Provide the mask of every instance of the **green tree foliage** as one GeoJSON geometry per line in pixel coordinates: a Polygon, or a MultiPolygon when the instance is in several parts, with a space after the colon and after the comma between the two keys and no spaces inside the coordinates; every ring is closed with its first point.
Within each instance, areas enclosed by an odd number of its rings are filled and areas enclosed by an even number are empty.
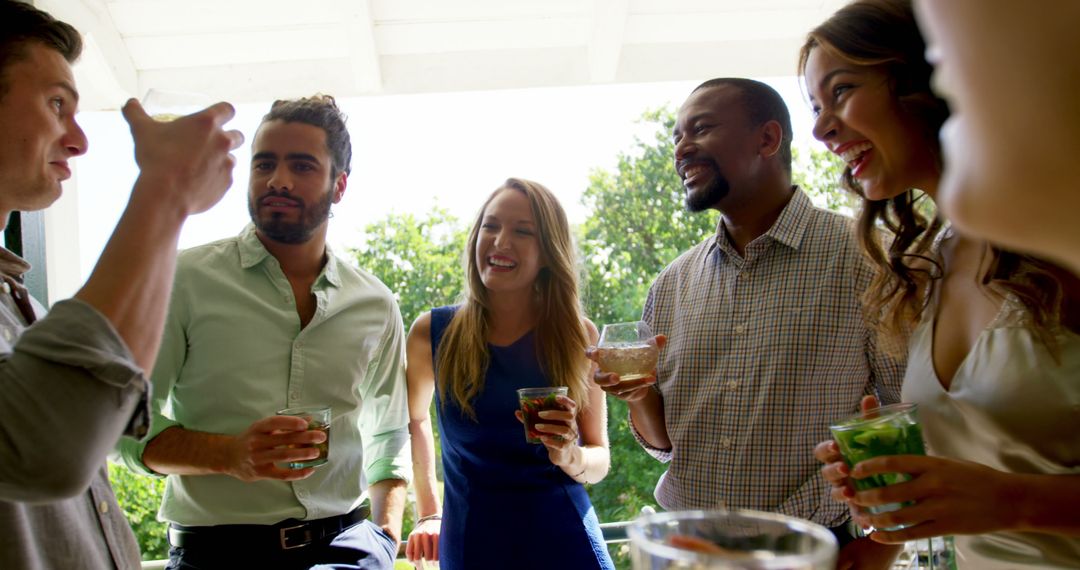
{"type": "Polygon", "coordinates": [[[793,148],[793,183],[801,187],[817,206],[851,215],[857,209],[859,198],[842,189],[840,180],[844,165],[840,158],[819,146],[809,149],[793,148]]]}
{"type": "Polygon", "coordinates": [[[688,213],[683,206],[683,188],[674,168],[671,132],[675,120],[673,111],[662,109],[644,113],[642,121],[657,128],[646,138],[637,137],[630,151],[619,154],[616,171],[594,170],[581,200],[591,213],[583,226],[582,250],[585,266],[585,301],[588,313],[598,324],[639,319],[642,304],[653,278],[680,253],[714,232],[717,219],[715,212],[688,213]]]}
{"type": "Polygon", "coordinates": [[[418,218],[412,214],[391,214],[384,219],[365,227],[366,240],[362,247],[350,250],[358,265],[378,277],[394,294],[399,304],[405,326],[409,327],[418,316],[431,308],[454,303],[463,290],[464,276],[462,260],[468,229],[444,208],[434,207],[426,216],[418,218]]]}
{"type": "Polygon", "coordinates": [[[167,529],[165,524],[157,520],[156,516],[164,489],[165,479],[154,478],[133,473],[124,466],[109,464],[109,477],[119,505],[126,515],[134,533],[144,560],[157,560],[166,558],[168,554],[167,529]]]}

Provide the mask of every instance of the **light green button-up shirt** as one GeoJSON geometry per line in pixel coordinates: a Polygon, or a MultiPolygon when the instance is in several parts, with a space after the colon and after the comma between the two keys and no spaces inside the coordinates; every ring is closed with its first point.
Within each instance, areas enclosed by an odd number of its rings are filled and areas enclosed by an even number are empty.
{"type": "Polygon", "coordinates": [[[346,513],[361,501],[368,485],[387,479],[409,479],[410,469],[404,331],[399,309],[390,291],[373,276],[342,261],[327,249],[328,261],[312,288],[318,304],[313,320],[302,330],[293,292],[277,260],[266,251],[250,225],[239,236],[183,251],[179,258],[173,295],[162,346],[152,378],[154,419],[149,437],[141,443],[126,437],[119,444],[120,457],[132,470],[157,476],[140,461],[146,442],[171,425],[210,433],[239,434],[255,421],[288,407],[328,403],[332,408],[329,462],[317,468],[312,477],[296,482],[270,481],[244,482],[225,475],[169,476],[159,517],[181,525],[272,524],[288,518],[315,519],[346,513]]]}

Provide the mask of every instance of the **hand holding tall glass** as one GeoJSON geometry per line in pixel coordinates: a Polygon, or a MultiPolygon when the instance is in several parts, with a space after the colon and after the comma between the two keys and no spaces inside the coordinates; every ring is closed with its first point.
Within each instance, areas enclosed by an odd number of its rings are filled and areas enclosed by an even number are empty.
{"type": "Polygon", "coordinates": [[[648,324],[642,321],[633,322],[604,325],[596,351],[596,357],[601,371],[618,374],[620,381],[634,380],[652,376],[658,362],[659,350],[654,336],[648,324]]]}
{"type": "MultiPolygon", "coordinates": [[[[878,407],[842,421],[830,427],[845,462],[852,468],[858,463],[878,456],[895,455],[926,455],[921,428],[918,420],[916,404],[904,403],[878,407]]],[[[868,490],[910,480],[910,475],[903,473],[886,473],[859,479],[851,478],[856,490],[868,490]]],[[[898,510],[907,505],[896,503],[868,507],[869,513],[876,514],[898,510]]],[[[885,530],[898,530],[903,527],[882,529],[885,530]]]]}
{"type": "Polygon", "coordinates": [[[636,570],[831,570],[836,566],[837,542],[829,530],[811,522],[775,514],[744,510],[724,511],[694,511],[658,513],[639,517],[628,529],[631,545],[632,566],[636,570]]]}

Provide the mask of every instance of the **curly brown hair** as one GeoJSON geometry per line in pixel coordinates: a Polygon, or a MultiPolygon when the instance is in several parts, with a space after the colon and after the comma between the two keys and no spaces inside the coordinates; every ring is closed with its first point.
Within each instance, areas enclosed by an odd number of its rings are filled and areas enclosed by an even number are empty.
{"type": "MultiPolygon", "coordinates": [[[[843,187],[863,199],[856,228],[862,248],[876,268],[875,277],[863,297],[868,321],[879,332],[885,345],[896,347],[905,346],[907,337],[920,320],[928,298],[942,272],[933,244],[946,225],[921,191],[912,188],[888,200],[872,201],[867,198],[847,166],[841,180],[843,187]],[[889,233],[882,239],[883,227],[889,233]]],[[[857,0],[844,7],[809,33],[799,55],[799,75],[804,76],[810,53],[817,48],[854,65],[882,67],[891,79],[890,89],[902,110],[921,126],[921,139],[911,144],[925,144],[941,164],[940,129],[950,115],[946,102],[934,94],[930,86],[933,67],[925,59],[926,44],[916,23],[910,0],[857,0]]],[[[1056,333],[1061,323],[1065,296],[1061,279],[1069,275],[1062,268],[1038,258],[990,246],[988,268],[980,278],[980,285],[1017,298],[1029,312],[1033,330],[1050,350],[1056,354],[1056,333]]]]}

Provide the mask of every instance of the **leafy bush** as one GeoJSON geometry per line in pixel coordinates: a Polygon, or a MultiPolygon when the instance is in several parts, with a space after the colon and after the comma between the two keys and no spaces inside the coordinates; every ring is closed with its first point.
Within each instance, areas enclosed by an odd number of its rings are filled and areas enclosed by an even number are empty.
{"type": "Polygon", "coordinates": [[[109,477],[120,506],[125,513],[134,533],[144,560],[157,560],[167,558],[168,552],[167,529],[166,523],[158,521],[156,517],[164,490],[164,479],[153,478],[136,474],[121,465],[109,464],[109,477]]]}

